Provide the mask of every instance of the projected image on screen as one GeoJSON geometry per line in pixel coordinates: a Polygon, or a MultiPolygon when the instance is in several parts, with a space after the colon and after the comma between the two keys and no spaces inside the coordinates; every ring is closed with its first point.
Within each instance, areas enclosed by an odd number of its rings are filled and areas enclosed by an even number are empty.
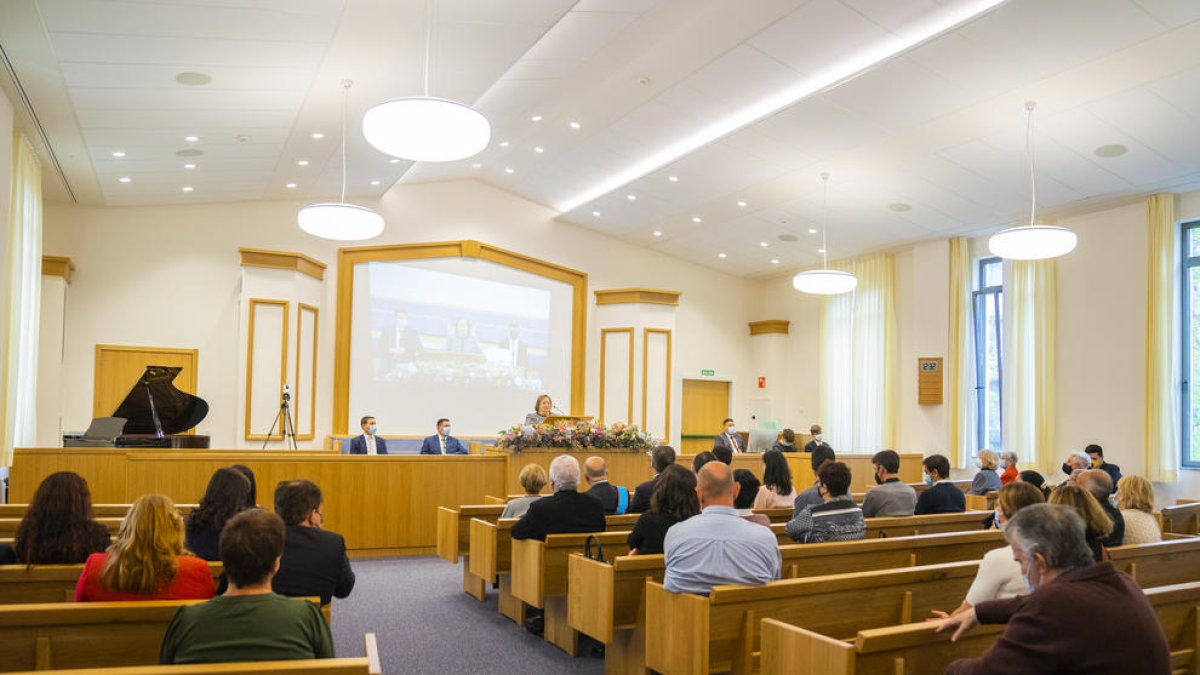
{"type": "Polygon", "coordinates": [[[550,392],[560,409],[569,409],[573,292],[571,285],[487,261],[453,258],[364,263],[355,266],[351,342],[350,418],[374,414],[384,434],[422,433],[434,428],[437,417],[451,418],[456,435],[489,435],[522,421],[539,393],[550,392]]]}

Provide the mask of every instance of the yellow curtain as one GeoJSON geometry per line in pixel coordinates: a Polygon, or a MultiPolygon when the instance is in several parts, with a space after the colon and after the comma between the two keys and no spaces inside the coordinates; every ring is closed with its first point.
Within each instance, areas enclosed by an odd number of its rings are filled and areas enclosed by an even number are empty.
{"type": "Polygon", "coordinates": [[[1178,271],[1176,249],[1177,236],[1174,213],[1174,194],[1157,194],[1147,198],[1148,255],[1146,350],[1145,413],[1145,456],[1146,478],[1159,482],[1174,482],[1177,477],[1180,426],[1179,371],[1180,359],[1178,299],[1178,271]]]}
{"type": "Polygon", "coordinates": [[[11,467],[13,447],[33,445],[35,435],[38,329],[39,323],[42,244],[42,205],[41,168],[33,147],[23,135],[16,133],[13,144],[11,198],[8,217],[7,254],[1,274],[5,275],[6,297],[0,299],[0,306],[7,314],[7,330],[0,337],[0,418],[0,464],[11,467]]]}
{"type": "Polygon", "coordinates": [[[949,395],[948,421],[949,431],[948,446],[952,467],[963,467],[968,457],[972,455],[970,446],[975,444],[975,375],[972,294],[973,290],[971,260],[968,241],[964,236],[950,239],[949,284],[949,327],[946,372],[949,395]]]}
{"type": "Polygon", "coordinates": [[[1013,261],[1008,270],[1004,297],[1005,305],[1003,327],[1004,346],[1002,412],[1003,449],[1014,452],[1026,463],[1049,477],[1057,474],[1054,432],[1055,414],[1055,379],[1057,295],[1056,288],[1056,262],[1052,259],[1040,261],[1013,261]]]}

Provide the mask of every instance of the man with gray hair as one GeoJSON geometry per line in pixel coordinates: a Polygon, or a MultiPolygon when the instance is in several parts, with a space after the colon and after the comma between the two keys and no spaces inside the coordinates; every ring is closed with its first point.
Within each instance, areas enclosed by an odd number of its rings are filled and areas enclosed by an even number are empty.
{"type": "Polygon", "coordinates": [[[978,624],[1008,624],[1005,631],[981,658],[956,660],[946,670],[951,675],[995,673],[1144,673],[1165,674],[1170,672],[1170,650],[1151,605],[1132,578],[1116,569],[1110,561],[1095,563],[1085,539],[1085,523],[1073,508],[1062,505],[1036,504],[1023,508],[1007,523],[1004,533],[1031,594],[1008,599],[981,602],[963,613],[942,620],[939,631],[953,631],[953,641],[978,624]],[[1081,639],[1080,626],[1086,626],[1086,639],[1081,639]]]}
{"type": "Polygon", "coordinates": [[[598,500],[577,491],[580,478],[580,466],[578,461],[570,455],[560,455],[551,462],[549,476],[553,495],[531,503],[527,512],[511,529],[511,535],[514,540],[531,539],[545,540],[547,534],[568,533],[603,532],[606,524],[603,507],[598,500]]]}
{"type": "Polygon", "coordinates": [[[1107,548],[1120,546],[1124,543],[1125,520],[1120,510],[1116,507],[1111,498],[1114,492],[1112,480],[1109,473],[1100,469],[1089,469],[1081,472],[1075,481],[1076,485],[1092,494],[1113,523],[1113,529],[1107,538],[1100,541],[1107,548]]]}

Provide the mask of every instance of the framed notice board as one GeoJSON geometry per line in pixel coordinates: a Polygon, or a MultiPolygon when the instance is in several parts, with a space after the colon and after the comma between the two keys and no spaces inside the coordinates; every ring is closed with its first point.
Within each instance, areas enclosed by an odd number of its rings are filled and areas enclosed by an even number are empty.
{"type": "Polygon", "coordinates": [[[943,404],[943,357],[920,357],[918,361],[918,403],[924,405],[943,404]]]}

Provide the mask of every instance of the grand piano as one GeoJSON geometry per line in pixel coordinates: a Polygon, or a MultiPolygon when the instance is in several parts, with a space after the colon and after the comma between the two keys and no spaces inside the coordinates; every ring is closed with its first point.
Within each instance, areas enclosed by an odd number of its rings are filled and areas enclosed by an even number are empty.
{"type": "MultiPolygon", "coordinates": [[[[111,416],[125,419],[123,430],[111,443],[116,447],[182,448],[209,448],[211,438],[206,435],[193,435],[184,433],[198,425],[207,415],[209,407],[205,400],[177,389],[172,383],[182,368],[162,366],[147,366],[144,372],[111,416]]],[[[75,438],[65,439],[74,441],[71,445],[83,444],[75,438]]]]}

